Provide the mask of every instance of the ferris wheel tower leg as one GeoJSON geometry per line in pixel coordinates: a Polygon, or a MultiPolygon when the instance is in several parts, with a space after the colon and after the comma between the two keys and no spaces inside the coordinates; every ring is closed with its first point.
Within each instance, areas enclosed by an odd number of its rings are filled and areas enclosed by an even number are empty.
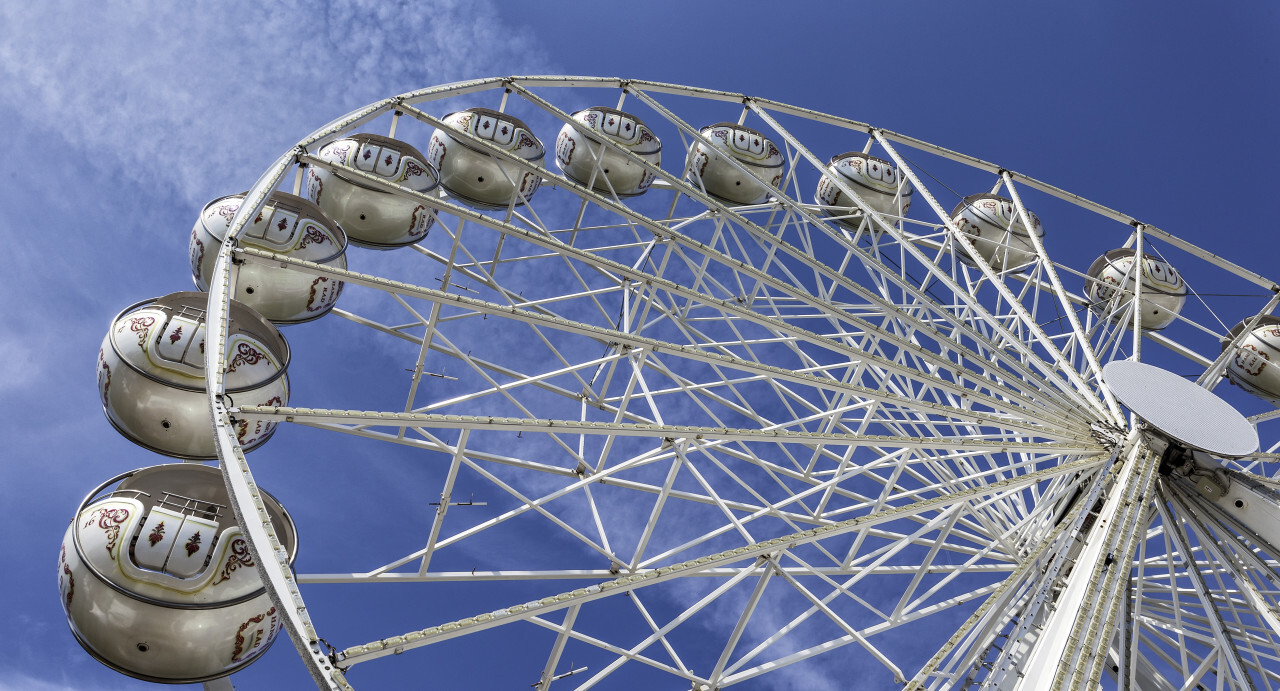
{"type": "Polygon", "coordinates": [[[1122,467],[1073,564],[1065,586],[1046,613],[1039,614],[1044,623],[1024,642],[1025,650],[1005,668],[996,671],[996,688],[1009,691],[1033,691],[1087,688],[1095,688],[1107,663],[1116,626],[1130,583],[1130,557],[1146,532],[1148,510],[1159,465],[1160,450],[1154,443],[1135,434],[1130,436],[1122,467]]]}

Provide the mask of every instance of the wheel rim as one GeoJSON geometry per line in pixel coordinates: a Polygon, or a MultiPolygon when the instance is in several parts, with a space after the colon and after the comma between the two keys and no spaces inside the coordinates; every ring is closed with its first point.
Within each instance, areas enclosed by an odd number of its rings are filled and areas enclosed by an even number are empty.
{"type": "MultiPolygon", "coordinates": [[[[995,188],[1019,218],[1089,218],[1095,256],[1122,244],[1177,256],[1189,285],[1237,285],[1225,314],[1236,321],[1273,310],[1268,281],[1129,217],[993,165],[861,123],[732,94],[616,79],[509,78],[445,85],[372,104],[315,132],[275,164],[251,190],[228,236],[238,233],[260,201],[301,163],[325,166],[309,152],[353,129],[437,127],[445,113],[480,104],[516,112],[546,139],[591,98],[629,108],[663,136],[669,159],[644,197],[611,197],[547,167],[489,151],[512,176],[537,169],[549,188],[505,210],[478,212],[446,198],[411,194],[351,168],[343,173],[432,208],[437,218],[427,242],[375,260],[376,271],[340,271],[225,244],[210,290],[210,324],[221,321],[235,258],[346,281],[353,296],[336,310],[367,339],[408,344],[400,397],[359,395],[356,402],[309,402],[300,376],[293,408],[241,408],[221,396],[218,367],[207,367],[222,466],[270,592],[289,619],[287,628],[318,684],[340,688],[350,666],[421,646],[423,665],[441,666],[483,630],[540,631],[541,663],[525,675],[545,688],[680,679],[698,689],[769,683],[770,674],[860,674],[871,689],[910,679],[929,689],[997,677],[1018,664],[1013,647],[1057,594],[1053,580],[1082,578],[1068,563],[1075,535],[1118,549],[1130,572],[1109,579],[1092,619],[1073,622],[1097,654],[1054,676],[1066,683],[1115,676],[1275,684],[1277,640],[1264,609],[1275,604],[1273,553],[1245,527],[1207,505],[1186,480],[1157,473],[1156,455],[1098,378],[1103,362],[1135,355],[1198,373],[1211,389],[1222,369],[1220,304],[1192,303],[1169,329],[1133,338],[1132,308],[1103,319],[1084,298],[1083,262],[1051,261],[1055,229],[988,240],[957,227],[944,201],[995,188]],[[256,518],[255,482],[229,428],[231,419],[285,423],[411,450],[428,470],[413,475],[417,497],[440,504],[424,522],[396,525],[428,537],[390,557],[296,577],[273,556],[272,536],[256,518]],[[427,610],[420,625],[351,641],[313,621],[301,601],[309,582],[416,582],[498,583],[469,615],[444,624],[427,610]],[[701,140],[699,128],[734,110],[781,149],[788,172],[768,203],[735,208],[681,175],[680,151],[701,140]],[[829,155],[846,150],[855,136],[915,187],[911,213],[903,220],[861,207],[845,225],[811,202],[829,155]],[[1103,534],[1089,510],[1109,496],[1129,497],[1128,528],[1103,534]],[[511,546],[535,537],[544,555],[511,546]]],[[[1272,475],[1270,454],[1230,462],[1245,483],[1272,475]]],[[[253,458],[299,462],[279,440],[253,458]]],[[[219,341],[211,337],[209,363],[223,363],[219,341]]]]}

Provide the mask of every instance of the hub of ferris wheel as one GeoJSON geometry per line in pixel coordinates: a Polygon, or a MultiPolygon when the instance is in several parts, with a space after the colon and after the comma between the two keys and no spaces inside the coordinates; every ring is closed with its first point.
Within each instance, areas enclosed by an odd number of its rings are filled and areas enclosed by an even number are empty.
{"type": "MultiPolygon", "coordinates": [[[[996,649],[987,684],[1003,691],[1078,687],[1096,683],[1096,675],[1080,675],[1081,670],[1118,667],[1119,645],[1105,637],[1094,640],[1099,630],[1110,631],[1128,594],[1127,557],[1146,529],[1155,482],[1184,483],[1205,507],[1247,527],[1269,544],[1280,544],[1280,492],[1234,473],[1214,459],[1237,459],[1258,451],[1258,434],[1251,423],[1222,398],[1172,372],[1135,361],[1112,361],[1103,370],[1104,385],[1131,411],[1135,424],[1122,441],[1114,434],[1115,473],[1080,527],[1080,539],[1049,569],[1057,569],[1061,580],[1075,570],[1084,570],[1091,577],[1070,579],[1062,588],[1047,584],[1015,612],[1024,619],[1004,636],[1005,646],[996,649]]],[[[1133,676],[1141,688],[1163,689],[1163,679],[1149,663],[1139,662],[1133,676]]]]}

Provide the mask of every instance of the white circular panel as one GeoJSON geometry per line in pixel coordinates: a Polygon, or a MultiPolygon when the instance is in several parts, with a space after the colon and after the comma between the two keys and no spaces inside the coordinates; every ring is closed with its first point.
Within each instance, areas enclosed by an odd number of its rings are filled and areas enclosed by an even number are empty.
{"type": "Polygon", "coordinates": [[[1175,441],[1189,447],[1227,458],[1239,458],[1255,451],[1260,447],[1256,430],[1237,410],[1211,392],[1175,374],[1154,366],[1132,361],[1114,361],[1102,368],[1105,384],[1119,400],[1147,423],[1175,441]]]}

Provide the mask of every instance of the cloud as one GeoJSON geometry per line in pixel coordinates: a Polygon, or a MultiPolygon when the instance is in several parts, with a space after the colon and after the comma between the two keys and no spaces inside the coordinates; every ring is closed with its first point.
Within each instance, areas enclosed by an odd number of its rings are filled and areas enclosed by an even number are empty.
{"type": "Polygon", "coordinates": [[[10,673],[5,675],[6,679],[0,682],[0,691],[73,691],[79,687],[74,684],[47,681],[19,673],[10,673]]]}
{"type": "Polygon", "coordinates": [[[40,355],[40,348],[29,339],[14,333],[0,333],[0,392],[6,392],[31,383],[40,372],[33,366],[40,355]]]}
{"type": "Polygon", "coordinates": [[[206,4],[137,2],[83,3],[56,1],[36,4],[7,4],[0,8],[0,72],[7,87],[0,99],[35,122],[43,122],[82,152],[88,164],[116,172],[124,178],[175,193],[186,204],[200,204],[217,195],[243,189],[278,155],[315,127],[357,107],[399,92],[463,78],[544,70],[545,61],[533,37],[501,19],[491,3],[445,0],[429,4],[362,1],[326,3],[316,7],[302,2],[256,3],[245,1],[206,4]]]}

